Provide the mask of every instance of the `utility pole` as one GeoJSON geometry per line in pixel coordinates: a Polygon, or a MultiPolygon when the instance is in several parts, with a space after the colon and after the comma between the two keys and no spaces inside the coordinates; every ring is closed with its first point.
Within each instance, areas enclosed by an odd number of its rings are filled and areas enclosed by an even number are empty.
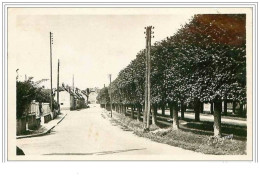
{"type": "Polygon", "coordinates": [[[148,68],[147,67],[147,52],[148,46],[147,33],[147,29],[145,26],[146,32],[144,32],[146,35],[146,49],[145,56],[146,54],[145,69],[145,104],[143,114],[143,120],[144,126],[144,130],[146,130],[147,114],[148,103],[147,96],[147,90],[148,92],[147,88],[148,86],[147,77],[148,79],[147,72],[148,68]]]}
{"type": "Polygon", "coordinates": [[[112,116],[112,97],[111,84],[111,80],[112,74],[109,74],[110,84],[110,106],[111,110],[110,108],[111,112],[111,118],[112,116]]]}
{"type": "Polygon", "coordinates": [[[74,91],[74,73],[73,76],[72,85],[73,93],[74,91]]]}
{"type": "Polygon", "coordinates": [[[53,38],[53,34],[54,33],[50,32],[50,78],[51,86],[50,99],[50,103],[51,113],[53,110],[53,102],[52,87],[52,52],[53,38]]]}
{"type": "MultiPolygon", "coordinates": [[[[105,97],[105,99],[105,111],[106,109],[107,102],[105,97]]],[[[105,85],[104,83],[104,87],[105,89],[105,85]]]]}
{"type": "MultiPolygon", "coordinates": [[[[74,97],[75,96],[72,97],[73,101],[73,110],[77,109],[76,108],[76,101],[74,97]]],[[[72,92],[74,93],[74,75],[73,73],[72,86],[72,92]]],[[[73,94],[73,95],[74,95],[75,94],[73,94]]]]}
{"type": "Polygon", "coordinates": [[[60,62],[58,58],[58,67],[57,72],[58,70],[57,75],[57,101],[59,109],[58,109],[60,113],[60,109],[59,98],[59,70],[60,62]]]}
{"type": "Polygon", "coordinates": [[[150,124],[150,118],[151,102],[150,104],[151,98],[151,82],[150,78],[151,68],[151,38],[153,33],[152,30],[153,29],[155,28],[151,26],[147,26],[146,28],[145,26],[146,32],[145,31],[146,37],[146,75],[145,92],[145,107],[144,118],[146,118],[147,119],[143,122],[146,123],[145,130],[149,130],[150,124]],[[146,117],[145,115],[146,113],[146,117]]]}
{"type": "Polygon", "coordinates": [[[19,71],[18,73],[19,69],[16,69],[16,75],[17,73],[16,80],[17,82],[19,78],[19,71]]]}

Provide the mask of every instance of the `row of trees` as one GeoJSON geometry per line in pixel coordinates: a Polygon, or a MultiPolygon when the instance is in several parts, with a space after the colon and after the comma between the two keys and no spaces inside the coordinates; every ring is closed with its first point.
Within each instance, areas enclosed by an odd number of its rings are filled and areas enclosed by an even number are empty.
{"type": "MultiPolygon", "coordinates": [[[[195,115],[195,119],[199,121],[200,104],[204,102],[209,102],[214,104],[214,136],[221,136],[221,117],[222,101],[231,101],[246,104],[246,48],[245,15],[212,15],[196,15],[174,35],[154,44],[151,50],[151,93],[152,115],[154,120],[156,120],[156,113],[158,105],[164,110],[166,104],[170,106],[174,129],[179,129],[178,112],[178,104],[180,104],[182,113],[184,112],[184,105],[192,102],[194,105],[195,115]]],[[[144,104],[145,66],[146,57],[145,50],[141,50],[136,57],[125,69],[121,70],[118,76],[109,87],[115,105],[129,105],[134,106],[139,110],[144,104]]],[[[104,88],[98,97],[100,103],[109,100],[104,98],[107,89],[104,88]]]]}

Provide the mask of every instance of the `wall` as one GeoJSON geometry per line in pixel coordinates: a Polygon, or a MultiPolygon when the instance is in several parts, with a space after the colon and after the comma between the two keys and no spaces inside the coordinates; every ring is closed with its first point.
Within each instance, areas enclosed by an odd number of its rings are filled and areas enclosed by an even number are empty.
{"type": "Polygon", "coordinates": [[[50,114],[51,110],[50,109],[49,103],[42,103],[42,105],[43,115],[50,114]]]}
{"type": "Polygon", "coordinates": [[[70,95],[70,110],[75,110],[76,108],[76,99],[72,96],[74,95],[70,95]]]}
{"type": "Polygon", "coordinates": [[[63,110],[69,110],[70,108],[70,94],[66,91],[60,91],[59,94],[59,99],[60,109],[63,110]]]}
{"type": "Polygon", "coordinates": [[[37,129],[38,127],[36,119],[36,114],[31,114],[27,116],[28,129],[32,130],[33,129],[37,129]]]}
{"type": "Polygon", "coordinates": [[[16,135],[19,135],[25,132],[26,130],[26,117],[22,117],[21,119],[17,119],[16,122],[16,135]]]}
{"type": "Polygon", "coordinates": [[[39,102],[37,102],[33,101],[31,104],[29,112],[29,114],[35,114],[37,118],[41,115],[40,114],[39,102]]]}
{"type": "Polygon", "coordinates": [[[96,98],[98,94],[97,92],[91,92],[89,95],[89,102],[92,104],[96,104],[97,103],[97,99],[96,98]]]}

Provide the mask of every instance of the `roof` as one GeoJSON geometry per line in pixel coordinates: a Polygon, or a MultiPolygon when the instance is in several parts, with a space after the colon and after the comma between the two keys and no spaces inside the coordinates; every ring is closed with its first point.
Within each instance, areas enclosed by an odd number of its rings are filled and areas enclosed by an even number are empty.
{"type": "Polygon", "coordinates": [[[64,83],[62,86],[60,92],[61,90],[66,91],[75,98],[78,99],[84,99],[84,98],[80,92],[83,92],[77,88],[76,87],[75,91],[72,90],[70,86],[66,85],[68,86],[65,87],[64,83]]]}

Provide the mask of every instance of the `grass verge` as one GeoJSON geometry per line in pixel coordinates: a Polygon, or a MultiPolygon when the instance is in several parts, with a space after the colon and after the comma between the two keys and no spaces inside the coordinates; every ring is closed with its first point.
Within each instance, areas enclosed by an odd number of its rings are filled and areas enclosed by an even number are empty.
{"type": "Polygon", "coordinates": [[[247,144],[245,140],[228,139],[220,141],[213,142],[209,142],[210,138],[210,135],[205,135],[197,134],[190,132],[186,130],[184,131],[180,129],[179,130],[165,129],[161,129],[155,125],[151,125],[150,132],[143,132],[143,123],[136,120],[130,119],[130,118],[117,113],[113,113],[113,119],[109,118],[112,124],[116,126],[120,126],[124,131],[133,131],[133,133],[141,137],[144,137],[160,143],[164,143],[169,145],[178,147],[189,150],[206,154],[219,155],[246,155],[246,146],[247,144]]]}

